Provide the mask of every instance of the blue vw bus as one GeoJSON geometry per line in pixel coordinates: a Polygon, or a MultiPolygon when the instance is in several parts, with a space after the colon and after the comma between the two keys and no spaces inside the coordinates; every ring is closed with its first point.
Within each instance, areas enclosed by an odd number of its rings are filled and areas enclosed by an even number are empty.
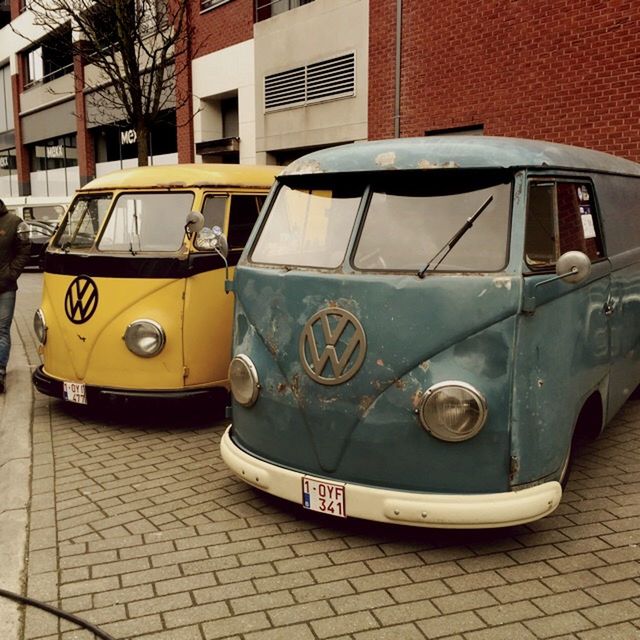
{"type": "Polygon", "coordinates": [[[233,285],[236,297],[230,382],[233,396],[232,423],[223,436],[220,450],[228,466],[246,483],[309,509],[337,516],[430,527],[473,528],[515,525],[547,516],[558,506],[570,467],[572,447],[579,438],[597,435],[640,382],[640,165],[596,151],[550,143],[509,138],[460,136],[366,142],[323,150],[294,161],[278,178],[238,264],[233,285]]]}

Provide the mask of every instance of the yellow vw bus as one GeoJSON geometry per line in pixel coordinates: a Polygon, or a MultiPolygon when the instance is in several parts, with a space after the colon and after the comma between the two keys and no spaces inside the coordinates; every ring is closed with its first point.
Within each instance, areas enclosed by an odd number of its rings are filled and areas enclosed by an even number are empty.
{"type": "Polygon", "coordinates": [[[43,364],[33,373],[33,383],[40,392],[75,403],[91,405],[100,401],[134,398],[187,398],[214,395],[228,387],[227,373],[230,357],[233,296],[225,294],[225,271],[235,266],[279,167],[197,164],[133,168],[101,176],[79,189],[50,244],[45,259],[42,301],[33,320],[43,364]],[[223,257],[216,245],[223,231],[228,243],[228,257],[223,257]]]}

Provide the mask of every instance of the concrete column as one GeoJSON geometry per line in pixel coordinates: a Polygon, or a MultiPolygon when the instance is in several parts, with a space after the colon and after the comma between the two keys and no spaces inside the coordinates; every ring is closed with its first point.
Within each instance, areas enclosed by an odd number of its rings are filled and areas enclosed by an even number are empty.
{"type": "Polygon", "coordinates": [[[22,141],[22,129],[20,115],[20,96],[23,85],[22,77],[23,77],[22,65],[17,63],[16,68],[17,73],[12,74],[11,78],[12,86],[12,93],[14,116],[14,121],[17,169],[18,185],[18,192],[20,196],[26,196],[31,194],[30,174],[29,155],[22,141]]]}

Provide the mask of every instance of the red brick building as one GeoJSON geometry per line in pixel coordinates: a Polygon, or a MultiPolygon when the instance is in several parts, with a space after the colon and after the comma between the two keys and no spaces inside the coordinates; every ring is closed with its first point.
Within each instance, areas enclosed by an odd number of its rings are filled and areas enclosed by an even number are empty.
{"type": "MultiPolygon", "coordinates": [[[[356,140],[455,132],[534,138],[592,147],[640,161],[640,2],[627,0],[522,1],[466,0],[188,0],[193,31],[186,70],[177,77],[175,108],[167,108],[166,123],[153,132],[153,163],[213,161],[284,164],[310,150],[356,140]]],[[[30,42],[15,35],[29,23],[23,0],[0,1],[0,192],[5,195],[69,198],[77,186],[100,174],[136,162],[135,138],[130,135],[132,124],[115,120],[97,127],[86,104],[85,69],[79,59],[46,60],[48,33],[33,32],[42,42],[30,42]]]]}
{"type": "Polygon", "coordinates": [[[399,110],[396,114],[396,1],[370,0],[369,95],[369,138],[394,137],[395,116],[399,116],[399,136],[415,136],[461,128],[492,135],[536,138],[594,148],[640,161],[640,3],[628,0],[579,0],[548,2],[451,0],[445,3],[426,0],[402,0],[401,62],[399,110]]]}

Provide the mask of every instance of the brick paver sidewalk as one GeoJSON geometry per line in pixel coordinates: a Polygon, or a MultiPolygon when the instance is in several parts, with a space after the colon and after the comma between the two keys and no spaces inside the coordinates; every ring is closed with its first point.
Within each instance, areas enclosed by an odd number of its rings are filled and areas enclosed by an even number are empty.
{"type": "MultiPolygon", "coordinates": [[[[204,413],[194,416],[97,415],[36,395],[33,417],[33,467],[27,593],[90,620],[118,639],[215,639],[261,640],[352,639],[356,640],[434,638],[474,640],[563,639],[640,639],[640,464],[637,453],[640,439],[640,401],[630,401],[600,440],[588,447],[577,461],[564,500],[554,515],[531,525],[481,532],[422,530],[317,516],[248,487],[230,475],[217,452],[224,423],[212,424],[204,413]]],[[[24,622],[26,640],[94,637],[47,614],[29,608],[24,622]]],[[[17,318],[22,335],[28,335],[33,309],[21,308],[17,318]]]]}

